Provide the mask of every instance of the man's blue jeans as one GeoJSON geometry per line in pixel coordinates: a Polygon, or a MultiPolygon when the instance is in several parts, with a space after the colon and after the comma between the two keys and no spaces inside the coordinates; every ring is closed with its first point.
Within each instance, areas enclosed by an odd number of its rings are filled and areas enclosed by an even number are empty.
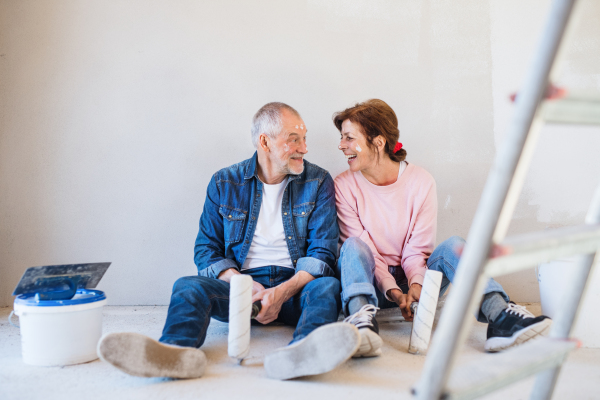
{"type": "MultiPolygon", "coordinates": [[[[198,348],[204,343],[211,317],[223,322],[228,322],[230,284],[217,279],[197,276],[179,278],[174,285],[166,322],[160,341],[165,343],[198,348]]],[[[335,277],[320,277],[310,282],[296,295],[284,303],[276,321],[296,327],[293,337],[292,343],[303,338],[320,326],[336,321],[341,307],[340,282],[335,277]]],[[[290,268],[271,266],[242,271],[242,273],[252,276],[253,280],[263,285],[266,289],[274,287],[293,277],[296,271],[290,268]]]]}
{"type": "MultiPolygon", "coordinates": [[[[379,291],[374,282],[374,273],[375,263],[373,255],[369,247],[360,238],[352,237],[346,240],[341,248],[338,263],[339,272],[341,276],[342,290],[342,304],[344,313],[348,314],[348,303],[351,298],[360,295],[365,296],[371,304],[383,309],[397,307],[396,303],[386,299],[383,293],[379,291]]],[[[445,293],[449,285],[453,281],[460,257],[456,254],[455,249],[466,241],[458,236],[453,236],[441,243],[433,252],[427,262],[428,269],[439,271],[443,273],[440,296],[445,293]]],[[[483,294],[497,292],[508,302],[509,298],[499,283],[491,279],[487,283],[483,294]]],[[[478,312],[477,319],[481,322],[488,323],[487,319],[482,312],[478,312]]],[[[399,287],[404,293],[408,293],[408,286],[404,285],[399,287]]]]}

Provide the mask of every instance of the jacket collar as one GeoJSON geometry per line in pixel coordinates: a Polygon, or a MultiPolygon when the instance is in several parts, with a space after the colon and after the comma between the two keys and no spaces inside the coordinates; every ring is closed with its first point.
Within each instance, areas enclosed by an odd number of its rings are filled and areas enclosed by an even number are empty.
{"type": "MultiPolygon", "coordinates": [[[[257,152],[255,151],[254,155],[249,159],[249,163],[247,164],[244,176],[244,180],[251,179],[252,177],[256,177],[256,179],[259,179],[257,172],[257,152]]],[[[289,174],[288,177],[288,182],[299,178],[306,172],[304,170],[303,173],[299,175],[295,175],[289,174]]],[[[306,170],[306,163],[304,169],[306,170]]]]}

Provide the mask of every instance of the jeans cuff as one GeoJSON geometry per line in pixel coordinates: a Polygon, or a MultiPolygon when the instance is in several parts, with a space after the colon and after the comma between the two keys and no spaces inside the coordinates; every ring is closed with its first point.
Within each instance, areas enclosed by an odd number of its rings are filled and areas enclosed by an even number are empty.
{"type": "Polygon", "coordinates": [[[233,268],[239,270],[237,264],[234,260],[230,259],[224,259],[213,264],[206,268],[202,269],[198,271],[198,275],[204,277],[217,279],[220,273],[228,269],[233,268]]]}
{"type": "Polygon", "coordinates": [[[322,261],[316,258],[312,257],[303,257],[298,260],[296,267],[296,271],[303,271],[307,272],[316,278],[323,277],[334,276],[334,271],[329,265],[322,261]]]}
{"type": "Polygon", "coordinates": [[[370,304],[373,304],[374,306],[378,306],[378,301],[375,288],[372,284],[367,283],[363,282],[364,283],[354,283],[345,288],[342,293],[342,308],[344,315],[349,316],[348,303],[352,297],[359,296],[359,295],[367,297],[370,304]]]}

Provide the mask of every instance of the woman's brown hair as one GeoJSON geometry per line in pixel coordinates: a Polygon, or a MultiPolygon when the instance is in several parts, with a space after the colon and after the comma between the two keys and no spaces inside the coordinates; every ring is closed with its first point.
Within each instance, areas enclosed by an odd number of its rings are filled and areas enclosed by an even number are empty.
{"type": "Polygon", "coordinates": [[[398,120],[394,111],[388,104],[381,100],[377,99],[371,99],[361,103],[358,103],[354,106],[334,114],[333,121],[340,133],[342,129],[342,123],[347,120],[359,125],[362,132],[365,136],[367,140],[367,144],[371,149],[375,148],[379,152],[373,141],[376,137],[380,135],[384,138],[386,142],[384,150],[391,160],[397,162],[404,161],[408,152],[403,148],[394,153],[394,149],[399,138],[398,120]]]}

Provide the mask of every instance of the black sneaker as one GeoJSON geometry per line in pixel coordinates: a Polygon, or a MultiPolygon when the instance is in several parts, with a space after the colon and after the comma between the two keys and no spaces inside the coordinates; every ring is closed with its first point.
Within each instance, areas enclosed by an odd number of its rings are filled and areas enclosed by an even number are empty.
{"type": "Polygon", "coordinates": [[[378,333],[379,333],[378,323],[375,318],[375,313],[380,309],[368,303],[362,307],[359,311],[351,315],[343,321],[354,325],[358,328],[361,338],[361,342],[359,348],[353,356],[354,358],[361,357],[373,357],[381,355],[382,340],[378,333]]]}
{"type": "Polygon", "coordinates": [[[496,319],[488,325],[487,338],[484,349],[489,352],[497,352],[512,346],[520,344],[534,338],[539,335],[543,335],[547,333],[552,322],[550,318],[546,316],[542,316],[536,317],[532,314],[523,306],[518,305],[513,302],[509,302],[508,307],[500,313],[496,319]]]}

